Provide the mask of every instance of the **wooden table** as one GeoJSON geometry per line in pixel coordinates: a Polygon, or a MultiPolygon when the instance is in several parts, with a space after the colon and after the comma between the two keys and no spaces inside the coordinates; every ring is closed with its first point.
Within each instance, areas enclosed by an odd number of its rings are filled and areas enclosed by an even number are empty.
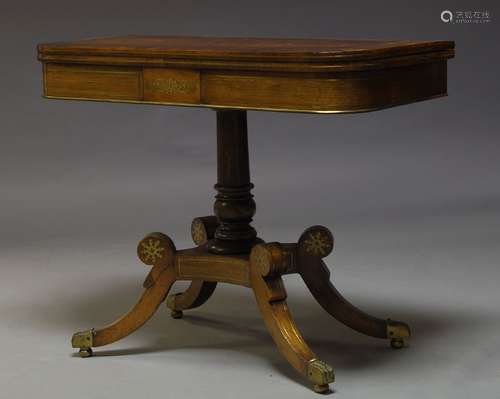
{"type": "Polygon", "coordinates": [[[92,348],[112,343],[132,333],[147,321],[165,299],[174,319],[182,316],[184,310],[195,308],[207,301],[220,281],[252,288],[266,325],[278,348],[293,367],[311,382],[316,392],[326,392],[334,378],[333,369],[310,350],[293,320],[286,303],[286,293],[281,275],[299,273],[313,295],[328,313],[354,330],[371,336],[390,340],[392,348],[401,348],[411,331],[406,323],[372,317],[352,305],[331,285],[329,271],[322,259],[330,254],[334,247],[333,234],[324,226],[313,226],[304,231],[296,243],[263,242],[250,224],[256,208],[251,191],[249,168],[246,109],[314,113],[337,113],[370,111],[445,96],[447,84],[447,59],[454,57],[454,43],[449,41],[386,41],[362,40],[230,38],[144,36],[125,36],[38,45],[38,58],[43,64],[44,96],[48,98],[209,107],[217,110],[217,131],[218,169],[214,215],[194,218],[191,231],[196,248],[177,250],[171,239],[163,233],[151,233],[138,243],[137,253],[141,261],[152,267],[144,283],[144,293],[132,310],[109,326],[75,333],[71,343],[84,358],[92,355],[92,348]],[[187,291],[166,296],[175,280],[192,281],[187,291]]]}

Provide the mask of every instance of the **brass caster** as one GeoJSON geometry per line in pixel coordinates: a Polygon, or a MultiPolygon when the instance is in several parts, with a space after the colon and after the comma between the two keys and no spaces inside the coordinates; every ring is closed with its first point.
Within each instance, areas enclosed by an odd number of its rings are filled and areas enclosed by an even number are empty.
{"type": "Polygon", "coordinates": [[[79,348],[79,356],[83,358],[91,357],[93,354],[92,348],[93,344],[94,330],[92,329],[75,333],[72,337],[72,348],[79,348]]]}
{"type": "Polygon", "coordinates": [[[171,311],[171,317],[175,319],[179,319],[183,317],[183,313],[182,310],[177,310],[175,309],[176,303],[175,305],[175,300],[177,296],[182,295],[180,294],[172,294],[174,295],[169,295],[167,298],[167,307],[172,310],[171,311]]]}
{"type": "Polygon", "coordinates": [[[318,393],[323,394],[330,392],[330,389],[328,384],[314,384],[313,387],[314,392],[318,393]]]}
{"type": "Polygon", "coordinates": [[[404,347],[405,345],[405,343],[403,339],[399,338],[394,338],[390,340],[390,346],[394,349],[400,349],[404,347]]]}
{"type": "Polygon", "coordinates": [[[81,358],[86,358],[91,357],[93,356],[93,352],[91,348],[81,348],[78,353],[81,358]]]}
{"type": "Polygon", "coordinates": [[[394,349],[400,349],[404,347],[405,343],[404,339],[411,337],[411,332],[409,327],[406,323],[395,321],[388,319],[387,322],[387,336],[390,340],[390,346],[394,349]]]}
{"type": "Polygon", "coordinates": [[[171,315],[172,318],[177,319],[181,319],[183,316],[183,312],[178,310],[172,310],[171,315]]]}
{"type": "Polygon", "coordinates": [[[315,359],[309,363],[308,368],[307,375],[309,379],[313,384],[313,390],[318,393],[326,393],[330,391],[329,387],[329,383],[332,383],[334,380],[334,375],[332,367],[322,361],[315,359]]]}

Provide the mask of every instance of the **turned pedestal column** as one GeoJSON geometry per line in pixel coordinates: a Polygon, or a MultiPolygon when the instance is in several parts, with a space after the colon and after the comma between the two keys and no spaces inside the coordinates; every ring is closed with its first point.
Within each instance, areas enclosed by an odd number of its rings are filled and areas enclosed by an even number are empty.
{"type": "Polygon", "coordinates": [[[218,191],[214,207],[214,212],[218,220],[218,225],[216,229],[214,238],[208,244],[209,251],[218,254],[230,254],[249,253],[252,247],[259,242],[255,229],[250,225],[256,210],[256,205],[250,190],[254,187],[250,180],[246,110],[217,110],[217,183],[214,188],[218,191]]]}

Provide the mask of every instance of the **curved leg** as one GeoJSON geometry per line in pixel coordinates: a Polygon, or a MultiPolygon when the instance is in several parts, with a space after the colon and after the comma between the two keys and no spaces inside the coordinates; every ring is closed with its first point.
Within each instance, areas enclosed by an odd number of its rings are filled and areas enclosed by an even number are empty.
{"type": "MultiPolygon", "coordinates": [[[[183,314],[183,310],[192,309],[203,305],[212,295],[216,287],[217,282],[206,282],[202,280],[193,280],[188,288],[184,292],[171,295],[167,298],[167,306],[171,311],[172,318],[182,318],[183,314]]],[[[194,243],[199,246],[206,244],[208,240],[213,238],[216,228],[218,224],[216,215],[196,218],[192,221],[191,228],[191,233],[194,243]]]]}
{"type": "Polygon", "coordinates": [[[175,248],[168,237],[159,233],[153,233],[140,242],[139,249],[145,242],[147,250],[139,253],[140,258],[146,263],[151,262],[156,262],[148,275],[144,283],[145,290],[136,305],[125,315],[111,324],[103,328],[84,331],[75,333],[72,338],[72,347],[80,349],[80,354],[83,358],[92,355],[92,347],[96,347],[106,345],[117,341],[129,335],[143,325],[154,313],[166,297],[172,285],[176,279],[173,263],[175,248]]]}
{"type": "Polygon", "coordinates": [[[208,282],[201,280],[193,280],[188,288],[184,292],[173,294],[168,296],[167,303],[168,308],[172,310],[171,314],[173,318],[181,318],[183,315],[182,310],[192,309],[198,307],[205,303],[212,295],[217,285],[217,282],[208,282]]]}
{"type": "Polygon", "coordinates": [[[258,306],[266,324],[268,330],[281,353],[296,370],[311,381],[316,392],[323,393],[329,391],[328,384],[334,381],[333,369],[327,364],[317,359],[305,341],[292,318],[286,302],[286,293],[281,276],[269,276],[264,278],[261,274],[261,269],[258,264],[260,260],[255,248],[264,248],[264,245],[257,245],[252,252],[250,270],[252,286],[258,306]]]}
{"type": "Polygon", "coordinates": [[[344,324],[361,333],[378,338],[391,339],[391,345],[394,349],[403,347],[404,339],[410,337],[410,330],[407,324],[396,321],[380,319],[369,315],[349,303],[337,290],[330,281],[330,272],[321,258],[325,257],[333,250],[334,242],[333,237],[329,230],[321,226],[313,226],[305,231],[300,238],[298,246],[298,271],[314,297],[327,312],[344,324]]]}

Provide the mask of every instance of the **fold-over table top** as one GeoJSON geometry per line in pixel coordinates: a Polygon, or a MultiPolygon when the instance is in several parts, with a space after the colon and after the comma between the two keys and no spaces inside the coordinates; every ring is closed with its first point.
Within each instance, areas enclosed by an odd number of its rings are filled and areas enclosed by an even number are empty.
{"type": "Polygon", "coordinates": [[[69,42],[59,42],[39,45],[40,58],[63,56],[102,56],[160,58],[180,58],[201,62],[205,60],[250,61],[271,61],[287,63],[296,63],[300,61],[307,63],[343,63],[364,60],[383,59],[420,54],[431,54],[437,52],[442,56],[451,56],[454,45],[449,41],[418,41],[404,40],[398,41],[366,40],[314,39],[256,38],[157,36],[119,36],[121,37],[98,38],[69,42]]]}
{"type": "Polygon", "coordinates": [[[161,36],[122,36],[43,44],[38,45],[38,56],[45,66],[45,93],[46,97],[204,106],[311,112],[344,112],[372,110],[446,95],[446,60],[454,56],[454,43],[449,41],[375,40],[239,38],[161,36]]]}

